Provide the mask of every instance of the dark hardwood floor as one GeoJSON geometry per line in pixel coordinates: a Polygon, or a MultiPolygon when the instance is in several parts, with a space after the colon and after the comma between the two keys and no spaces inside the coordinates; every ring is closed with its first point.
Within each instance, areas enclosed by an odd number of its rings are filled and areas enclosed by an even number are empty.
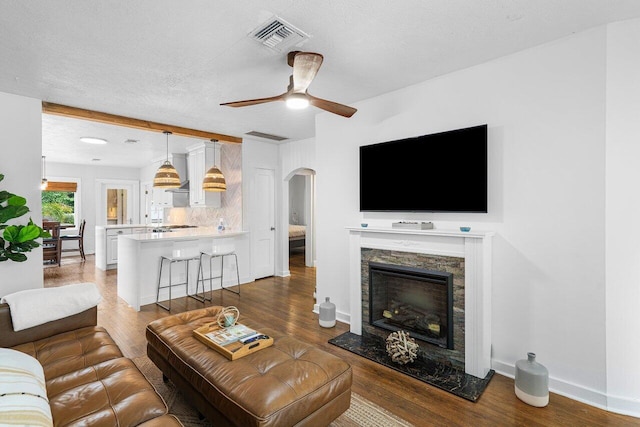
{"type": "MultiPolygon", "coordinates": [[[[333,328],[326,329],[319,326],[317,315],[313,313],[315,280],[315,268],[304,268],[304,255],[297,254],[291,258],[291,277],[272,277],[241,285],[241,296],[219,290],[213,292],[213,302],[206,305],[233,305],[239,308],[241,315],[260,320],[266,326],[279,329],[341,357],[352,365],[353,371],[353,391],[372,401],[417,426],[640,426],[640,419],[615,414],[551,393],[549,406],[542,408],[534,408],[520,401],[514,394],[514,383],[512,379],[495,374],[479,401],[473,403],[441,390],[329,344],[328,339],[347,331],[349,326],[340,322],[333,328]]],[[[80,257],[66,257],[60,267],[49,267],[44,269],[45,287],[84,282],[95,282],[103,295],[103,300],[99,305],[98,322],[108,330],[127,357],[144,356],[146,344],[144,331],[148,322],[170,314],[154,304],[143,306],[140,312],[136,312],[116,296],[116,270],[105,272],[94,268],[94,256],[89,254],[86,262],[80,262],[80,257]]],[[[203,304],[191,298],[180,298],[172,300],[172,313],[202,308],[203,304]]]]}

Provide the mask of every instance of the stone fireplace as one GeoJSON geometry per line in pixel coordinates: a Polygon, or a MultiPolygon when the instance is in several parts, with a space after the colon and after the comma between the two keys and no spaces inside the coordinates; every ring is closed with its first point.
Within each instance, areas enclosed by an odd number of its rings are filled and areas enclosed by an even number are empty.
{"type": "Polygon", "coordinates": [[[454,230],[418,230],[351,227],[350,232],[350,285],[351,333],[361,336],[363,332],[385,338],[394,328],[407,330],[419,318],[420,327],[409,331],[429,358],[446,364],[478,378],[485,378],[491,370],[491,239],[493,232],[461,232],[454,230]],[[390,280],[390,290],[375,290],[376,280],[390,280]],[[370,278],[373,273],[374,291],[371,295],[370,278]],[[403,286],[397,279],[407,279],[403,286]],[[395,323],[389,320],[395,316],[395,323]]]}
{"type": "MultiPolygon", "coordinates": [[[[410,336],[423,342],[419,343],[432,360],[464,370],[465,366],[465,329],[464,258],[371,248],[361,248],[361,258],[362,330],[385,339],[392,330],[404,329],[409,332],[410,336]],[[401,312],[400,323],[408,311],[414,311],[413,316],[422,316],[414,312],[426,312],[425,316],[438,315],[440,328],[444,333],[435,338],[419,332],[418,328],[386,324],[386,328],[381,325],[384,314],[379,311],[381,307],[375,308],[381,301],[371,304],[372,299],[383,299],[379,296],[371,295],[371,288],[376,286],[377,279],[390,283],[392,297],[390,302],[394,307],[389,307],[385,310],[401,312]],[[377,273],[380,266],[384,266],[384,273],[377,273]],[[439,303],[433,301],[434,298],[445,299],[439,303]],[[439,307],[435,310],[430,309],[435,303],[439,307]],[[393,274],[390,278],[389,271],[393,274]]],[[[395,313],[388,313],[393,319],[395,313]]]]}

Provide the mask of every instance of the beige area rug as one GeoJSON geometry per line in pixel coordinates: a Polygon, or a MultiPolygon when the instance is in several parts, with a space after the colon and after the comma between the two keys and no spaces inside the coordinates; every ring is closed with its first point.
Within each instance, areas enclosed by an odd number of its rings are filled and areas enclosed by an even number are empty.
{"type": "MultiPolygon", "coordinates": [[[[146,356],[132,359],[138,367],[164,399],[171,413],[178,417],[185,427],[216,427],[207,420],[200,420],[195,409],[190,406],[171,382],[166,383],[162,382],[162,373],[146,356]]],[[[377,405],[352,391],[351,407],[337,419],[329,425],[333,427],[413,427],[413,425],[403,420],[377,405]]]]}

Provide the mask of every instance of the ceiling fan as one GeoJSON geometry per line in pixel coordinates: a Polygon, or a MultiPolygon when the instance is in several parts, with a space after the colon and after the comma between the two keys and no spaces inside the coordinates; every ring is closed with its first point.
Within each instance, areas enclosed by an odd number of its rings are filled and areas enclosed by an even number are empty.
{"type": "Polygon", "coordinates": [[[351,117],[358,109],[341,104],[312,96],[306,91],[315,77],[323,61],[323,56],[317,53],[296,51],[288,52],[287,61],[288,65],[293,68],[293,73],[290,77],[290,81],[286,92],[277,96],[248,100],[224,103],[219,105],[234,107],[241,107],[277,101],[286,101],[289,108],[305,108],[309,104],[326,111],[346,117],[351,117]]]}

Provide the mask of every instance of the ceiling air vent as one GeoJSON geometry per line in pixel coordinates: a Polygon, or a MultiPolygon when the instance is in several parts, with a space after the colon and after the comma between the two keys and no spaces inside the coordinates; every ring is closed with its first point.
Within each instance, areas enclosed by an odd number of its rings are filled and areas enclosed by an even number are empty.
{"type": "Polygon", "coordinates": [[[249,131],[251,132],[246,132],[246,135],[256,136],[257,137],[268,139],[276,141],[282,141],[288,139],[288,138],[275,135],[271,134],[269,134],[257,131],[249,131]]]}
{"type": "Polygon", "coordinates": [[[310,37],[309,35],[290,24],[283,19],[275,15],[249,33],[250,37],[271,49],[280,52],[285,52],[289,48],[294,45],[298,47],[305,43],[310,37]]]}

